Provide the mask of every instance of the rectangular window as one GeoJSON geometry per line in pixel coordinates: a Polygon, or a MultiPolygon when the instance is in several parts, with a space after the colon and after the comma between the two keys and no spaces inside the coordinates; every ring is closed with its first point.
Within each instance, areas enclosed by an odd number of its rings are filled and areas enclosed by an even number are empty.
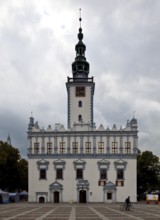
{"type": "Polygon", "coordinates": [[[91,142],[85,142],[85,153],[87,154],[91,154],[91,142]]]}
{"type": "Polygon", "coordinates": [[[116,142],[112,142],[112,153],[114,154],[118,153],[118,143],[116,142]]]}
{"type": "Polygon", "coordinates": [[[59,179],[63,179],[63,170],[61,169],[56,169],[56,178],[59,179]]]}
{"type": "Polygon", "coordinates": [[[83,169],[78,169],[76,170],[77,174],[76,172],[76,178],[79,179],[83,179],[83,169]]]}
{"type": "Polygon", "coordinates": [[[72,142],[72,153],[74,154],[78,154],[78,142],[72,142]]]}
{"type": "Polygon", "coordinates": [[[64,154],[65,152],[65,142],[60,142],[60,154],[64,154]]]}
{"type": "Polygon", "coordinates": [[[34,152],[35,154],[39,154],[39,143],[37,142],[35,143],[34,144],[34,152]]]}
{"type": "Polygon", "coordinates": [[[125,153],[127,154],[131,154],[131,142],[125,142],[125,153]]]}
{"type": "Polygon", "coordinates": [[[46,179],[46,170],[44,169],[40,169],[40,179],[46,179]]]}
{"type": "Polygon", "coordinates": [[[107,170],[105,169],[100,169],[100,179],[107,179],[107,170]]]}
{"type": "Polygon", "coordinates": [[[82,101],[79,101],[78,103],[78,107],[82,107],[82,101]]]}
{"type": "Polygon", "coordinates": [[[47,154],[52,154],[52,142],[47,142],[47,154]]]}
{"type": "Polygon", "coordinates": [[[104,152],[104,142],[98,142],[98,152],[99,154],[103,154],[104,152]]]}
{"type": "Polygon", "coordinates": [[[117,169],[117,180],[121,180],[124,179],[124,170],[122,169],[117,169]]]}
{"type": "Polygon", "coordinates": [[[82,115],[78,115],[78,121],[81,122],[82,122],[82,115]]]}

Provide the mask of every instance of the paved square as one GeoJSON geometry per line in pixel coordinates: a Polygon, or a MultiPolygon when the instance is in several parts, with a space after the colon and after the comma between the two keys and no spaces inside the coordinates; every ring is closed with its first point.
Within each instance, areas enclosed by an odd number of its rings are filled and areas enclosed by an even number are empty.
{"type": "Polygon", "coordinates": [[[0,220],[39,220],[118,220],[130,220],[134,219],[141,220],[160,220],[160,204],[154,205],[156,204],[150,204],[140,203],[134,204],[135,208],[135,211],[120,211],[120,204],[106,204],[102,203],[100,204],[96,203],[82,204],[69,204],[65,203],[59,204],[55,204],[47,203],[49,204],[26,203],[13,203],[9,204],[0,204],[0,220]]]}

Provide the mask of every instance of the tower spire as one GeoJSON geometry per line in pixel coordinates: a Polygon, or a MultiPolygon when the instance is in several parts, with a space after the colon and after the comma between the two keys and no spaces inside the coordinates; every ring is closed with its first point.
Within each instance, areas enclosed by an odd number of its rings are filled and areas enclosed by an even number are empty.
{"type": "Polygon", "coordinates": [[[7,144],[11,146],[11,141],[10,134],[8,132],[7,143],[7,144]]]}
{"type": "Polygon", "coordinates": [[[33,112],[31,112],[31,116],[29,120],[28,129],[29,130],[31,130],[34,125],[34,123],[33,112]]]}
{"type": "Polygon", "coordinates": [[[75,60],[72,64],[72,69],[73,77],[76,81],[77,79],[78,78],[85,79],[85,82],[88,77],[89,71],[89,64],[86,60],[85,55],[86,47],[82,40],[83,40],[83,36],[81,24],[82,20],[81,15],[81,7],[79,10],[79,19],[80,25],[78,34],[78,38],[79,42],[77,43],[75,47],[76,55],[75,60]]]}

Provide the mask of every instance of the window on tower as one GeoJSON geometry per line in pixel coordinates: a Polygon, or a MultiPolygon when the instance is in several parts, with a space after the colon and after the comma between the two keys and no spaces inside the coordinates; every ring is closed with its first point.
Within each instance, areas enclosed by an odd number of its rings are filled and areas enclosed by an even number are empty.
{"type": "Polygon", "coordinates": [[[78,115],[78,121],[81,122],[82,122],[82,115],[78,115]]]}
{"type": "Polygon", "coordinates": [[[78,107],[82,107],[82,101],[79,101],[78,103],[78,107]]]}

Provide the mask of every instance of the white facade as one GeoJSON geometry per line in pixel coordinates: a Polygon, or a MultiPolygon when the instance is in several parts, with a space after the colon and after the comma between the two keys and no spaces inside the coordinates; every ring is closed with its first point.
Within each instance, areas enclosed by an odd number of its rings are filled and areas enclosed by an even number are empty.
{"type": "MultiPolygon", "coordinates": [[[[48,159],[49,164],[48,166],[46,180],[39,180],[39,174],[37,166],[37,160],[33,159],[29,164],[30,174],[32,178],[30,178],[29,185],[31,186],[29,192],[29,202],[38,202],[40,197],[44,197],[46,202],[54,202],[54,191],[59,191],[59,202],[80,202],[80,192],[83,188],[86,192],[86,202],[112,202],[114,201],[123,202],[128,194],[131,196],[131,200],[135,202],[136,200],[136,184],[132,184],[136,182],[136,176],[132,174],[136,169],[136,161],[127,159],[127,166],[125,172],[125,176],[124,187],[113,187],[113,189],[108,188],[104,189],[104,186],[99,186],[100,173],[98,167],[98,161],[102,161],[97,159],[93,160],[92,158],[90,159],[81,160],[86,162],[84,169],[83,178],[88,181],[86,185],[84,180],[84,185],[78,187],[77,184],[78,182],[76,178],[76,171],[74,165],[75,159],[66,159],[61,161],[65,161],[65,165],[63,173],[63,180],[56,180],[56,172],[54,166],[54,161],[58,160],[48,159]],[[107,193],[112,192],[112,200],[107,199],[107,193]],[[50,190],[50,185],[54,184],[58,183],[58,188],[57,190],[57,185],[50,190]],[[62,191],[59,187],[62,186],[62,191]],[[32,168],[35,167],[35,169],[32,168]]],[[[116,176],[115,168],[114,159],[106,160],[109,164],[109,169],[107,178],[109,182],[115,183],[117,177],[116,176]]],[[[80,168],[83,165],[79,165],[80,168]]],[[[41,162],[43,163],[43,159],[41,162]]]]}
{"type": "Polygon", "coordinates": [[[72,65],[73,78],[68,77],[66,85],[68,97],[68,130],[62,124],[56,124],[54,129],[49,125],[46,130],[39,128],[38,122],[34,123],[34,118],[31,116],[28,128],[28,150],[29,172],[29,202],[78,202],[82,203],[91,202],[123,202],[128,195],[133,203],[137,201],[137,171],[137,167],[138,139],[137,120],[133,117],[127,124],[125,128],[117,128],[115,124],[111,129],[100,126],[97,130],[93,118],[93,106],[94,90],[95,84],[92,77],[88,78],[89,70],[89,64],[86,60],[85,55],[85,46],[82,41],[83,37],[82,30],[80,27],[78,37],[79,41],[75,48],[76,52],[76,58],[72,65]]]}

